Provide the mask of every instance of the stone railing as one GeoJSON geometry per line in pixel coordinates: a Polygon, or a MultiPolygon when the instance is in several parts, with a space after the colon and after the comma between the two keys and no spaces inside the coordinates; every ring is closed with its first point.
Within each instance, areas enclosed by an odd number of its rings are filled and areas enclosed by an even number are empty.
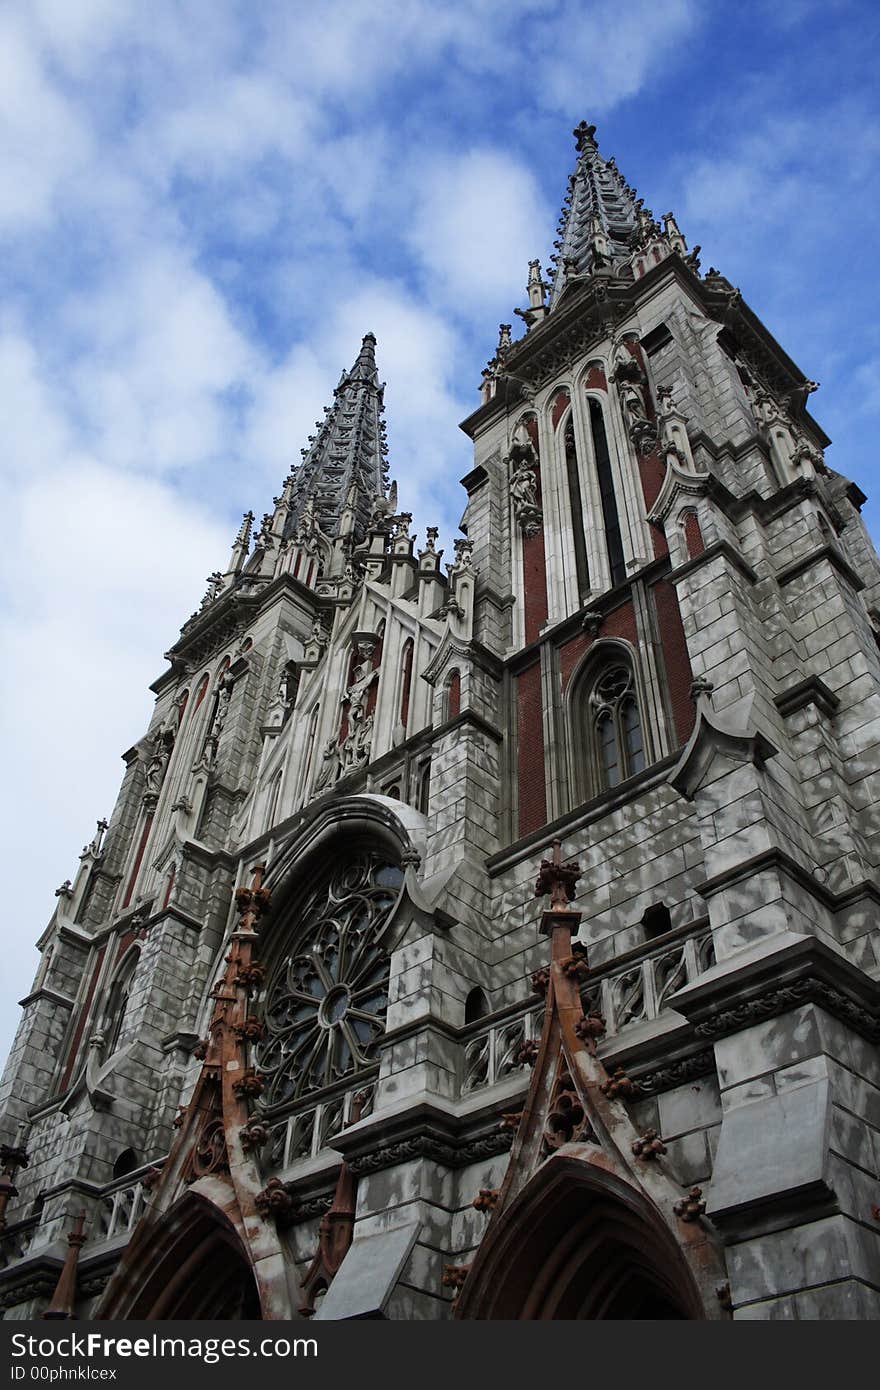
{"type": "Polygon", "coordinates": [[[363,1119],[372,1109],[375,1090],[375,1076],[368,1081],[353,1085],[346,1091],[296,1110],[278,1121],[266,1120],[270,1127],[269,1139],[261,1152],[261,1161],[267,1169],[280,1169],[302,1160],[315,1157],[324,1149],[331,1147],[331,1139],[351,1122],[355,1097],[360,1095],[362,1099],[360,1114],[363,1119]]]}
{"type": "Polygon", "coordinates": [[[598,971],[588,980],[582,992],[585,1011],[601,1013],[605,1021],[606,1037],[614,1036],[630,1026],[657,1018],[669,1006],[668,1001],[675,992],[701,975],[715,962],[711,930],[707,928],[699,933],[665,944],[660,940],[638,960],[622,968],[607,967],[607,973],[598,971]]]}
{"type": "Polygon", "coordinates": [[[489,1026],[466,1043],[464,1049],[464,1070],[460,1089],[462,1096],[493,1085],[519,1069],[523,1065],[517,1058],[526,1040],[539,1039],[543,1020],[543,1003],[512,1019],[508,1018],[489,1026]]]}
{"type": "MultiPolygon", "coordinates": [[[[676,991],[702,974],[715,962],[711,932],[706,928],[690,936],[681,936],[670,942],[659,941],[644,949],[629,963],[618,967],[612,962],[592,972],[582,992],[585,1012],[600,1012],[606,1023],[605,1038],[611,1037],[636,1024],[652,1020],[669,1008],[668,1000],[676,991]]],[[[465,1042],[460,1094],[465,1095],[494,1085],[523,1066],[517,1058],[526,1040],[539,1039],[543,1017],[543,1003],[532,1003],[514,1017],[508,1016],[482,1028],[465,1042]]]]}
{"type": "Polygon", "coordinates": [[[142,1167],[107,1187],[103,1195],[99,1231],[95,1236],[95,1241],[106,1242],[130,1233],[143,1214],[148,1196],[143,1181],[149,1171],[162,1165],[160,1161],[142,1167]]]}

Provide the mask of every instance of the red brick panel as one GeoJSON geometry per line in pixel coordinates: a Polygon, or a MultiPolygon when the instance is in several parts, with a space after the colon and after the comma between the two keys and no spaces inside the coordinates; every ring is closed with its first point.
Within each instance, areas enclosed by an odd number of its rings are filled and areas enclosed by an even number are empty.
{"type": "Polygon", "coordinates": [[[133,870],[127,887],[122,907],[127,907],[130,903],[139,873],[154,817],[151,811],[145,819],[133,870]]]}
{"type": "Polygon", "coordinates": [[[573,638],[559,649],[562,688],[564,692],[576,667],[591,644],[593,639],[585,632],[573,638]]]}
{"type": "Polygon", "coordinates": [[[607,391],[607,382],[605,374],[601,368],[594,367],[590,369],[585,381],[585,389],[590,390],[600,390],[607,391]]]}
{"type": "MultiPolygon", "coordinates": [[[[537,639],[548,618],[548,606],[545,547],[543,528],[533,536],[523,538],[523,575],[524,597],[525,641],[529,643],[537,639]]],[[[540,485],[538,495],[540,506],[540,485]]]]}
{"type": "Polygon", "coordinates": [[[570,404],[570,394],[566,389],[559,391],[554,400],[551,414],[552,424],[555,430],[557,428],[562,417],[566,412],[570,404]]]}
{"type": "Polygon", "coordinates": [[[695,512],[687,512],[684,529],[687,551],[690,558],[695,558],[704,552],[705,546],[698,517],[695,512]]]}
{"type": "Polygon", "coordinates": [[[447,717],[451,719],[457,717],[461,711],[461,679],[459,670],[454,670],[451,674],[448,683],[448,713],[447,717]]]}
{"type": "Polygon", "coordinates": [[[414,643],[410,637],[404,645],[402,661],[402,680],[401,699],[399,716],[401,722],[405,729],[408,723],[412,675],[414,643]]]}
{"type": "Polygon", "coordinates": [[[676,731],[680,744],[685,743],[693,728],[695,717],[695,709],[690,693],[693,680],[692,670],[677,597],[674,587],[667,580],[661,580],[653,588],[654,598],[666,674],[676,731]]]}
{"type": "Polygon", "coordinates": [[[628,601],[606,616],[597,639],[584,632],[573,638],[559,649],[562,688],[564,692],[580,660],[594,642],[603,638],[613,637],[628,641],[635,647],[637,643],[637,632],[635,614],[632,602],[628,601]]]}
{"type": "Polygon", "coordinates": [[[517,677],[518,787],[519,817],[518,830],[520,837],[545,825],[547,820],[545,777],[545,766],[540,663],[536,663],[517,677]]]}

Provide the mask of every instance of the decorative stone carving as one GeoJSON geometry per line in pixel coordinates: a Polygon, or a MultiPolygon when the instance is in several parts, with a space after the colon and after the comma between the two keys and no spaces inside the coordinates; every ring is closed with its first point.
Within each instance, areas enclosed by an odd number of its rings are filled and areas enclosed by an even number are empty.
{"type": "Polygon", "coordinates": [[[517,523],[526,537],[534,536],[540,531],[542,523],[542,513],[537,500],[538,479],[535,470],[537,461],[534,448],[524,424],[520,422],[514,433],[508,460],[510,471],[510,494],[517,523]]]}
{"type": "Polygon", "coordinates": [[[660,1138],[656,1129],[650,1127],[643,1136],[632,1143],[632,1151],[634,1155],[647,1161],[653,1160],[657,1157],[666,1154],[667,1149],[660,1138]]]}
{"type": "Polygon", "coordinates": [[[676,1203],[673,1209],[680,1220],[689,1223],[694,1222],[706,1212],[706,1204],[702,1197],[702,1188],[695,1186],[689,1189],[687,1196],[676,1203]]]}
{"type": "Polygon", "coordinates": [[[646,376],[638,361],[621,345],[617,350],[612,373],[612,379],[616,385],[628,431],[637,451],[642,454],[650,454],[657,442],[657,428],[649,419],[645,400],[646,376]]]}
{"type": "Polygon", "coordinates": [[[199,612],[204,611],[219,595],[223,588],[223,577],[219,571],[214,571],[209,576],[207,582],[207,588],[199,607],[199,612]]]}

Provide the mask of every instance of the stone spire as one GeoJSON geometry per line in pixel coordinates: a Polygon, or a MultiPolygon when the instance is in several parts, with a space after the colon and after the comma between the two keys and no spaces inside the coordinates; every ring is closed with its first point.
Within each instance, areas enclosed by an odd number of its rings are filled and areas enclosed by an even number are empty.
{"type": "Polygon", "coordinates": [[[293,482],[291,503],[285,526],[286,537],[295,534],[309,501],[314,500],[314,514],[322,532],[331,539],[337,536],[346,504],[355,499],[353,528],[356,541],[362,540],[377,499],[385,495],[387,483],[387,449],[383,416],[385,387],[379,381],[375,358],[376,337],[369,332],[363,339],[360,351],[350,371],[344,372],[334,393],[334,405],[325,408],[325,420],[316,425],[317,433],[310,437],[293,482]]]}
{"type": "Polygon", "coordinates": [[[558,237],[554,244],[556,254],[550,258],[555,264],[549,309],[555,308],[566,285],[573,278],[593,274],[597,269],[611,268],[630,259],[635,244],[646,235],[654,219],[620,173],[613,159],[606,160],[600,155],[595,138],[595,126],[582,122],[574,131],[579,157],[575,172],[571,176],[558,227],[558,237]]]}

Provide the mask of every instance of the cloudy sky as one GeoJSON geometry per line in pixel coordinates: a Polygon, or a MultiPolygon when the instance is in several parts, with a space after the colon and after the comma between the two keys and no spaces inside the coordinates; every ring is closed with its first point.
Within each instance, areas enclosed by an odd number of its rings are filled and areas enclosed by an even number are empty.
{"type": "MultiPolygon", "coordinates": [[[[453,531],[463,506],[457,481],[471,465],[457,422],[475,407],[480,371],[523,293],[528,258],[548,255],[573,155],[572,127],[584,116],[657,215],[673,208],[687,237],[735,283],[807,375],[823,383],[810,405],[835,442],[828,462],[877,493],[873,441],[880,412],[880,316],[877,311],[878,126],[874,68],[880,13],[872,2],[784,0],[702,4],[697,0],[380,0],[0,0],[0,381],[4,523],[0,553],[5,884],[8,909],[0,1015],[0,1049],[4,1054],[37,961],[33,946],[98,817],[110,814],[123,767],[118,757],[146,728],[150,683],[212,569],[223,568],[242,511],[264,512],[367,330],[375,332],[386,395],[392,470],[417,521],[453,531]]],[[[880,512],[866,510],[876,536],[880,512]]]]}

